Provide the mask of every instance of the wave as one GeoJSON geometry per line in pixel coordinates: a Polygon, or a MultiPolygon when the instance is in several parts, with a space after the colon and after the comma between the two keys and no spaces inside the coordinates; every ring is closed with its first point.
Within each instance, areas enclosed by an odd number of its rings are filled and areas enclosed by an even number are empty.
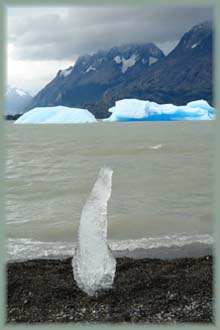
{"type": "Polygon", "coordinates": [[[153,145],[149,147],[149,149],[156,150],[161,149],[162,148],[162,144],[156,144],[158,145],[153,145]]]}
{"type": "MultiPolygon", "coordinates": [[[[213,236],[208,234],[195,234],[191,235],[187,234],[173,234],[156,237],[149,237],[147,238],[112,241],[107,242],[114,253],[119,256],[128,255],[134,256],[136,250],[136,258],[140,250],[144,250],[148,252],[148,257],[159,257],[165,254],[163,250],[169,251],[173,250],[177,251],[177,248],[182,249],[191,246],[199,248],[207,246],[212,246],[214,242],[213,236]],[[157,253],[152,254],[151,252],[157,250],[157,253]]],[[[72,257],[77,243],[67,242],[51,242],[35,241],[31,239],[24,238],[20,239],[12,239],[8,239],[7,251],[7,255],[6,257],[7,261],[18,261],[42,258],[61,259],[65,257],[72,257]]],[[[188,250],[186,248],[182,254],[186,254],[188,250]]],[[[173,251],[172,254],[175,258],[175,254],[173,251]]],[[[168,256],[168,251],[165,255],[168,256]]]]}

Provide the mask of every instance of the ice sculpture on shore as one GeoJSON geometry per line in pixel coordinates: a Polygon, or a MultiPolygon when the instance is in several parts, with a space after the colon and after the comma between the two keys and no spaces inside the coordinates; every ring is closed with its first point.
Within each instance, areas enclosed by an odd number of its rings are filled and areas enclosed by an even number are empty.
{"type": "Polygon", "coordinates": [[[79,287],[90,296],[96,295],[100,289],[107,289],[111,287],[115,276],[116,261],[111,252],[107,242],[107,202],[111,195],[112,177],[113,172],[109,167],[105,167],[100,170],[97,180],[94,185],[90,195],[83,208],[81,215],[79,228],[77,245],[72,263],[74,277],[79,287]]]}
{"type": "Polygon", "coordinates": [[[153,102],[135,99],[124,99],[116,101],[115,106],[107,110],[112,113],[110,117],[103,121],[116,121],[120,122],[127,121],[166,121],[189,120],[207,120],[214,119],[214,109],[204,100],[198,100],[187,103],[188,105],[178,106],[171,104],[160,104],[153,102]]]}
{"type": "Polygon", "coordinates": [[[96,119],[92,113],[85,109],[73,108],[62,106],[56,106],[54,107],[38,107],[31,110],[25,113],[19,118],[15,122],[15,124],[54,124],[61,123],[59,124],[66,123],[76,123],[74,124],[83,123],[92,123],[97,122],[96,119]]]}

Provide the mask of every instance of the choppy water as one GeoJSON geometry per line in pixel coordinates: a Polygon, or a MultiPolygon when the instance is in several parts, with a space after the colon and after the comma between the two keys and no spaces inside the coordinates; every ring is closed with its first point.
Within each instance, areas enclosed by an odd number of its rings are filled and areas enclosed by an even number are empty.
{"type": "Polygon", "coordinates": [[[102,166],[109,165],[114,171],[112,193],[108,210],[108,235],[112,249],[117,250],[143,248],[151,249],[197,243],[204,244],[212,244],[212,209],[213,122],[189,122],[104,123],[71,125],[21,125],[7,124],[7,140],[8,152],[6,172],[7,196],[7,212],[8,260],[39,257],[71,255],[74,247],[81,210],[102,166]]]}

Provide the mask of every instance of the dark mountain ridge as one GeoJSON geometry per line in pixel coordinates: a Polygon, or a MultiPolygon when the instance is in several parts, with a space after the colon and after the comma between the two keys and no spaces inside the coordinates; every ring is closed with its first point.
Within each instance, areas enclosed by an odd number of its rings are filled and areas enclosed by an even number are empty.
{"type": "Polygon", "coordinates": [[[37,107],[62,105],[72,107],[77,107],[86,108],[90,111],[98,118],[109,117],[108,108],[114,105],[115,101],[124,98],[133,98],[146,99],[160,103],[173,103],[178,105],[186,103],[196,99],[205,99],[212,105],[212,52],[213,36],[211,23],[203,23],[193,27],[191,30],[184,34],[177,46],[166,57],[159,48],[152,43],[144,44],[131,44],[118,47],[114,47],[106,51],[99,51],[95,54],[80,56],[73,67],[59,71],[54,79],[34,97],[32,101],[26,109],[27,110],[37,107]]]}
{"type": "Polygon", "coordinates": [[[96,111],[95,105],[103,96],[105,91],[113,87],[118,85],[122,82],[138,76],[155,62],[164,57],[163,52],[153,44],[151,43],[144,45],[133,44],[112,48],[107,51],[98,51],[96,54],[80,56],[73,67],[69,67],[68,69],[59,71],[54,79],[44,88],[37,94],[26,110],[36,107],[63,105],[71,107],[79,107],[83,108],[87,107],[98,118],[106,117],[107,113],[106,109],[99,109],[96,111]],[[88,105],[94,103],[93,109],[88,105]]]}
{"type": "Polygon", "coordinates": [[[196,99],[205,99],[211,104],[213,104],[212,81],[212,51],[213,39],[211,25],[206,23],[195,27],[183,36],[179,43],[172,52],[162,59],[151,68],[148,69],[147,76],[144,72],[140,75],[138,81],[132,80],[126,84],[121,84],[115,88],[107,91],[104,95],[101,101],[103,106],[108,104],[113,105],[116,100],[124,98],[135,98],[146,99],[160,103],[173,103],[177,105],[185,104],[196,99]]]}

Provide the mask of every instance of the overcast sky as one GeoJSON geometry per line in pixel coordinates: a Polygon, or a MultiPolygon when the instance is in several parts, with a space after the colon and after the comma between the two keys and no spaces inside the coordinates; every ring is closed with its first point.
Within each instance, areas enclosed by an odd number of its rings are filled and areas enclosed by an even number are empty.
{"type": "Polygon", "coordinates": [[[8,7],[8,84],[35,93],[46,85],[56,74],[59,69],[64,69],[73,64],[79,55],[94,52],[100,49],[106,49],[118,45],[129,43],[143,43],[152,42],[162,49],[166,54],[174,48],[183,34],[189,30],[193,25],[212,19],[212,7],[173,7],[139,6],[121,7],[117,6],[93,7],[85,7],[75,6],[73,7],[8,7]]]}

